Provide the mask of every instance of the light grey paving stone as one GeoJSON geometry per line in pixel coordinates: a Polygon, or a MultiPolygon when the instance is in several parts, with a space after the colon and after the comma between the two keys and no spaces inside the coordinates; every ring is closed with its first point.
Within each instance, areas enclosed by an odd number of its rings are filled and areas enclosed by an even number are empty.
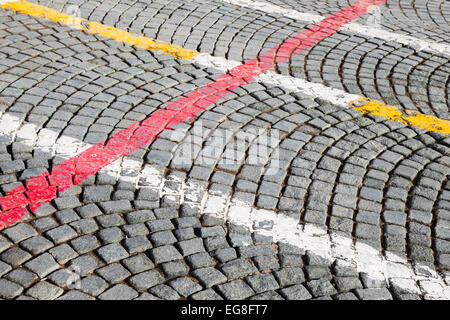
{"type": "Polygon", "coordinates": [[[1,277],[5,274],[9,272],[12,268],[10,265],[1,261],[0,262],[0,277],[1,277]]]}
{"type": "Polygon", "coordinates": [[[147,290],[152,287],[162,283],[166,280],[164,278],[158,271],[154,270],[150,270],[138,274],[129,278],[129,282],[137,291],[142,292],[147,290]]]}
{"type": "Polygon", "coordinates": [[[134,299],[135,300],[163,300],[153,295],[146,292],[143,293],[139,295],[140,296],[134,299]]]}
{"type": "Polygon", "coordinates": [[[69,245],[65,243],[53,248],[49,250],[49,252],[55,259],[58,263],[63,264],[64,264],[70,260],[78,256],[78,255],[69,245]]]}
{"type": "Polygon", "coordinates": [[[120,228],[116,227],[112,227],[112,228],[101,229],[97,234],[103,244],[107,244],[116,242],[120,242],[124,237],[124,236],[120,228]]]}
{"type": "Polygon", "coordinates": [[[57,227],[58,225],[58,223],[51,217],[45,217],[32,221],[31,223],[36,230],[40,232],[44,232],[57,227]]]}
{"type": "Polygon", "coordinates": [[[32,256],[27,252],[17,247],[14,247],[7,250],[1,254],[0,258],[5,262],[13,267],[16,267],[22,264],[32,258],[32,256]]]}
{"type": "Polygon", "coordinates": [[[268,291],[256,295],[249,298],[249,300],[267,300],[265,301],[272,300],[284,300],[282,296],[280,296],[277,292],[273,291],[268,291]]]}
{"type": "Polygon", "coordinates": [[[12,246],[12,243],[6,239],[6,238],[1,235],[0,236],[0,253],[4,251],[12,246]]]}
{"type": "Polygon", "coordinates": [[[191,255],[186,257],[185,260],[189,265],[192,269],[196,269],[206,267],[211,267],[216,265],[216,263],[209,253],[203,252],[204,253],[199,253],[191,255]]]}
{"type": "Polygon", "coordinates": [[[142,272],[154,268],[154,264],[150,259],[145,253],[143,253],[128,258],[123,260],[122,261],[123,265],[133,274],[142,272]]]}
{"type": "Polygon", "coordinates": [[[77,237],[77,233],[68,225],[65,225],[61,226],[46,232],[45,235],[52,241],[56,244],[59,244],[65,242],[74,238],[77,237]]]}
{"type": "Polygon", "coordinates": [[[101,300],[131,300],[139,296],[138,292],[130,287],[124,284],[116,284],[116,285],[104,292],[99,296],[97,297],[101,300]]]}
{"type": "Polygon", "coordinates": [[[94,219],[90,218],[86,218],[70,223],[70,226],[78,233],[88,235],[86,234],[91,234],[99,230],[99,228],[97,224],[94,219]]]}
{"type": "Polygon", "coordinates": [[[57,300],[73,300],[77,301],[88,300],[95,300],[95,298],[85,293],[81,292],[77,290],[71,290],[69,291],[68,291],[63,295],[56,299],[57,300]]]}
{"type": "Polygon", "coordinates": [[[231,300],[242,300],[254,295],[256,293],[242,280],[233,280],[233,281],[219,285],[218,284],[217,289],[226,299],[231,300]]]}
{"type": "Polygon", "coordinates": [[[20,223],[17,225],[3,230],[3,234],[4,234],[15,243],[17,243],[24,240],[37,235],[37,233],[35,229],[29,225],[24,223],[20,223]]]}
{"type": "Polygon", "coordinates": [[[91,276],[84,278],[78,283],[76,284],[80,287],[78,289],[85,293],[95,297],[102,293],[106,288],[107,290],[108,284],[103,279],[97,276],[91,276]]]}
{"type": "Polygon", "coordinates": [[[77,269],[79,272],[81,276],[85,276],[91,273],[96,269],[102,267],[103,264],[101,263],[99,259],[94,256],[90,254],[85,254],[83,255],[78,257],[70,261],[69,267],[70,266],[77,269]]]}
{"type": "Polygon", "coordinates": [[[212,289],[210,288],[196,293],[191,296],[192,299],[195,300],[223,300],[223,298],[212,289]]]}
{"type": "Polygon", "coordinates": [[[151,243],[147,238],[146,236],[137,236],[125,239],[124,244],[125,247],[130,254],[133,254],[142,252],[146,251],[151,248],[152,248],[152,244],[151,243]]]}
{"type": "Polygon", "coordinates": [[[25,269],[21,268],[16,268],[9,273],[3,278],[5,278],[18,284],[19,284],[25,288],[27,288],[39,279],[39,277],[35,274],[25,269]]]}
{"type": "Polygon", "coordinates": [[[351,292],[346,292],[335,295],[334,298],[336,300],[359,300],[355,294],[351,292]]]}
{"type": "Polygon", "coordinates": [[[75,268],[69,268],[67,269],[61,269],[49,275],[49,276],[45,278],[49,280],[53,283],[59,286],[60,287],[71,287],[71,285],[75,285],[79,283],[77,283],[80,279],[80,275],[75,268]]]}
{"type": "Polygon", "coordinates": [[[96,202],[109,201],[113,190],[113,186],[107,185],[96,185],[94,186],[87,186],[84,188],[83,195],[83,200],[86,202],[96,202]]]}
{"type": "Polygon", "coordinates": [[[43,278],[52,272],[60,268],[59,264],[55,261],[51,254],[47,253],[45,253],[31,260],[25,264],[25,267],[37,274],[41,279],[43,278]]]}
{"type": "Polygon", "coordinates": [[[43,252],[52,247],[53,247],[53,243],[47,239],[41,236],[36,236],[21,242],[20,246],[29,252],[33,255],[37,255],[43,252]]]}
{"type": "Polygon", "coordinates": [[[184,261],[169,261],[171,262],[167,262],[160,265],[167,279],[171,279],[179,276],[186,275],[187,275],[189,271],[189,267],[187,265],[184,261]]]}
{"type": "Polygon", "coordinates": [[[5,279],[0,279],[0,298],[5,299],[12,299],[17,296],[21,294],[23,291],[23,287],[15,283],[5,279]]]}
{"type": "Polygon", "coordinates": [[[164,284],[160,284],[151,288],[149,291],[152,294],[162,299],[167,300],[178,300],[180,297],[178,293],[172,288],[164,284]]]}
{"type": "Polygon", "coordinates": [[[193,254],[203,252],[205,252],[205,250],[202,239],[200,238],[196,238],[192,239],[178,242],[177,245],[180,251],[183,256],[187,256],[193,254]]]}
{"type": "Polygon", "coordinates": [[[131,276],[131,273],[127,270],[119,263],[114,263],[106,266],[102,268],[96,270],[95,272],[107,281],[112,284],[120,283],[121,282],[130,276],[131,276]]]}
{"type": "Polygon", "coordinates": [[[79,253],[77,254],[83,254],[94,250],[100,246],[100,245],[97,239],[94,235],[86,235],[74,239],[70,241],[71,246],[79,253]]]}
{"type": "Polygon", "coordinates": [[[98,255],[108,264],[127,258],[129,255],[128,253],[121,245],[117,243],[112,243],[114,244],[109,244],[105,246],[101,247],[97,250],[98,255]]]}
{"type": "Polygon", "coordinates": [[[53,300],[59,297],[64,291],[60,288],[46,281],[37,282],[34,286],[27,290],[26,294],[30,296],[39,300],[53,300]]]}
{"type": "Polygon", "coordinates": [[[202,287],[191,279],[187,277],[180,277],[170,281],[169,284],[173,289],[177,291],[180,295],[184,297],[188,297],[193,294],[197,292],[202,290],[202,287]]]}

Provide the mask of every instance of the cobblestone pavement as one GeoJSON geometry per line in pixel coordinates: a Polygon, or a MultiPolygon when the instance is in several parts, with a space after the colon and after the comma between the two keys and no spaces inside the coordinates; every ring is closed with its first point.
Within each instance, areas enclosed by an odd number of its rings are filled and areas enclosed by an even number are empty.
{"type": "MultiPolygon", "coordinates": [[[[447,134],[419,128],[381,116],[365,114],[336,102],[328,90],[319,95],[260,78],[234,90],[196,117],[161,133],[157,138],[66,190],[58,190],[58,197],[0,231],[0,298],[7,299],[392,299],[450,299],[450,141],[447,134]]],[[[43,173],[159,110],[164,106],[225,73],[221,66],[141,49],[40,18],[0,9],[0,191],[2,197],[43,173]]],[[[449,121],[450,73],[450,1],[441,0],[390,0],[354,21],[367,27],[416,38],[408,45],[382,35],[372,36],[346,27],[275,67],[274,74],[296,78],[449,121]],[[413,46],[425,41],[438,49],[413,46]]],[[[324,0],[304,1],[282,0],[152,1],[112,0],[72,1],[32,1],[65,13],[78,12],[83,18],[228,60],[230,64],[242,63],[275,46],[315,23],[317,16],[329,16],[356,1],[324,0]],[[299,12],[310,16],[299,19],[294,18],[299,12]]]]}

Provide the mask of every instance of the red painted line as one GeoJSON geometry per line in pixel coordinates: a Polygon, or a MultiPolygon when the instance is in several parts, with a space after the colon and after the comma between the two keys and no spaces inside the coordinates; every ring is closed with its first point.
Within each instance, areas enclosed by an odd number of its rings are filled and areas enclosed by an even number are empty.
{"type": "Polygon", "coordinates": [[[45,172],[37,177],[27,180],[25,189],[23,186],[16,188],[0,199],[0,229],[17,222],[29,214],[27,207],[34,213],[43,203],[48,203],[57,197],[58,193],[63,191],[71,186],[79,183],[119,158],[126,156],[155,139],[160,132],[167,129],[171,129],[177,124],[182,123],[194,118],[201,112],[237,88],[251,82],[255,77],[273,68],[275,64],[285,62],[295,55],[335,33],[342,26],[368,12],[370,7],[383,4],[388,0],[360,0],[285,41],[280,45],[270,50],[256,58],[236,67],[212,81],[190,93],[170,103],[165,108],[157,110],[148,118],[141,122],[137,122],[116,134],[109,139],[94,146],[53,168],[52,173],[45,172]]]}

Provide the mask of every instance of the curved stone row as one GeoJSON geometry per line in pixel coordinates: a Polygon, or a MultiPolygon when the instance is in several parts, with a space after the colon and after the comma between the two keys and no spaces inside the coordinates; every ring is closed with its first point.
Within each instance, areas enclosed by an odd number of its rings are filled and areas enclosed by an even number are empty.
{"type": "Polygon", "coordinates": [[[448,120],[449,71],[450,66],[448,58],[414,50],[392,42],[387,42],[375,39],[369,39],[362,36],[340,31],[339,33],[322,41],[303,54],[292,57],[291,62],[278,67],[281,73],[303,78],[309,81],[320,83],[352,93],[383,101],[388,104],[394,105],[428,114],[432,114],[448,120]]]}
{"type": "MultiPolygon", "coordinates": [[[[448,138],[331,105],[320,100],[262,83],[251,83],[236,90],[193,120],[161,133],[157,139],[66,191],[27,220],[0,231],[0,297],[7,299],[94,299],[375,299],[432,299],[449,297],[449,173],[448,138]]],[[[0,49],[1,72],[8,77],[1,80],[3,123],[13,119],[15,129],[3,132],[0,151],[0,187],[2,195],[89,145],[99,141],[136,120],[141,120],[174,99],[215,77],[220,71],[199,68],[184,61],[123,46],[113,47],[113,42],[19,15],[7,14],[6,23],[9,42],[0,49]],[[37,80],[12,85],[19,74],[37,76],[37,80]],[[23,32],[28,40],[16,35],[23,32]]],[[[100,17],[105,8],[87,3],[92,11],[91,19],[100,17]]],[[[322,50],[328,62],[333,56],[324,43],[322,50]]],[[[159,13],[167,15],[180,5],[176,3],[159,13]]],[[[319,46],[308,52],[310,62],[319,46]]]]}

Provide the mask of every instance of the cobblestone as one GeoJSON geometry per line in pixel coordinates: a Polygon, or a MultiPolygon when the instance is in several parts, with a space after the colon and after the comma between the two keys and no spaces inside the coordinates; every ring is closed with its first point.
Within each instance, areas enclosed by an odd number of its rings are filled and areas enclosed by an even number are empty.
{"type": "MultiPolygon", "coordinates": [[[[227,72],[234,80],[242,70],[223,65],[232,60],[243,64],[315,23],[306,16],[296,20],[297,12],[328,16],[349,5],[344,1],[269,1],[270,6],[253,1],[180,1],[158,0],[138,3],[112,0],[97,6],[88,1],[77,1],[82,17],[155,39],[201,51],[194,59],[182,59],[122,44],[78,30],[37,17],[8,10],[0,11],[0,38],[7,39],[0,51],[0,207],[0,299],[126,299],[130,300],[179,299],[332,299],[336,300],[409,299],[442,299],[448,291],[450,263],[450,225],[449,140],[444,134],[415,127],[411,121],[402,122],[358,111],[347,102],[358,96],[381,101],[413,116],[418,113],[448,121],[448,18],[449,7],[446,1],[390,1],[349,24],[277,65],[276,72],[268,71],[246,84],[227,91],[226,96],[184,121],[181,110],[168,127],[163,114],[173,109],[171,103],[227,72]],[[117,148],[108,144],[116,133],[146,119],[157,119],[163,128],[136,150],[128,150],[93,175],[90,170],[98,165],[95,154],[85,163],[66,162],[99,142],[98,154],[117,148]],[[26,200],[26,215],[10,225],[3,213],[26,200]],[[72,272],[80,276],[81,287],[70,284],[72,272]],[[273,141],[263,141],[269,133],[275,135],[273,141]],[[332,88],[343,92],[339,98],[332,88]]],[[[65,0],[39,2],[58,11],[70,4],[65,0]]],[[[154,126],[150,124],[134,131],[140,140],[154,126]]]]}

